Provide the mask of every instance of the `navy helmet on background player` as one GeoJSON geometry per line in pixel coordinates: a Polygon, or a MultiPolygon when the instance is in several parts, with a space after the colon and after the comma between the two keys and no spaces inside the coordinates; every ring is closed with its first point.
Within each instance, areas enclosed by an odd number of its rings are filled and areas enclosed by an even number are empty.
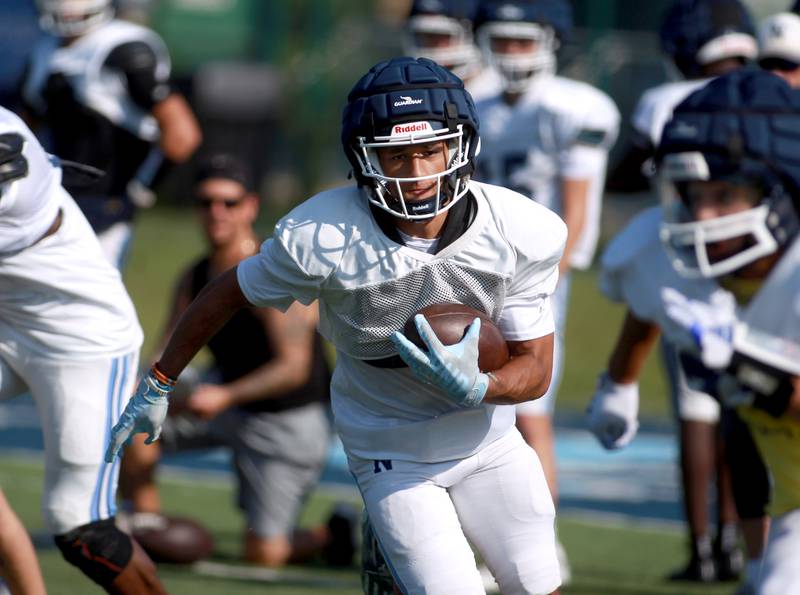
{"type": "Polygon", "coordinates": [[[36,0],[40,15],[40,23],[43,29],[59,37],[76,37],[82,35],[112,19],[114,14],[111,0],[36,0]]]}
{"type": "Polygon", "coordinates": [[[452,71],[461,78],[465,78],[480,68],[481,57],[473,36],[473,23],[478,6],[478,0],[414,0],[406,25],[405,52],[416,57],[427,57],[452,71]]]}
{"type": "Polygon", "coordinates": [[[798,212],[800,205],[800,97],[783,79],[764,71],[740,70],[718,78],[691,95],[675,109],[673,118],[665,128],[657,155],[660,170],[665,178],[674,184],[676,200],[665,208],[661,234],[676,269],[687,277],[714,277],[729,274],[786,246],[800,231],[798,212]],[[754,189],[754,205],[746,211],[723,216],[694,220],[689,182],[718,180],[754,189]],[[743,238],[738,250],[713,259],[709,256],[708,244],[743,238]]]}
{"type": "Polygon", "coordinates": [[[739,0],[676,0],[667,10],[662,20],[660,35],[662,50],[671,57],[675,65],[684,77],[692,79],[703,76],[702,68],[719,61],[732,58],[746,62],[756,58],[758,50],[753,20],[745,5],[739,0]]]}
{"type": "Polygon", "coordinates": [[[502,76],[506,90],[512,92],[522,92],[533,77],[542,72],[554,72],[556,67],[556,52],[561,42],[569,33],[572,27],[572,6],[564,0],[488,0],[481,3],[474,22],[480,47],[487,57],[487,61],[495,67],[502,76]],[[504,53],[496,50],[492,42],[500,38],[527,40],[535,42],[528,53],[504,53]]]}
{"type": "Polygon", "coordinates": [[[459,78],[430,59],[402,57],[382,62],[374,66],[355,85],[348,95],[348,102],[343,112],[342,141],[345,153],[353,167],[353,172],[359,186],[367,186],[370,202],[395,216],[410,220],[430,218],[452,207],[467,191],[467,185],[474,168],[474,159],[479,149],[479,124],[473,101],[459,78]],[[431,143],[445,140],[448,148],[448,163],[444,172],[426,176],[409,178],[390,177],[383,173],[376,151],[383,148],[431,143]],[[420,201],[408,202],[404,199],[401,184],[428,179],[436,181],[437,191],[433,197],[420,201]]]}

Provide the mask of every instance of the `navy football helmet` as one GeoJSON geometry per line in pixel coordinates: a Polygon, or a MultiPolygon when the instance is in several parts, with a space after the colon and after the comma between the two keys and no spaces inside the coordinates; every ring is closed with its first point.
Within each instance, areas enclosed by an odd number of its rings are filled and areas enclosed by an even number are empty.
{"type": "Polygon", "coordinates": [[[674,201],[665,205],[661,236],[677,271],[688,277],[714,277],[730,274],[786,245],[795,238],[800,228],[800,96],[780,77],[764,71],[744,69],[717,78],[691,95],[675,109],[673,117],[665,128],[657,153],[660,174],[675,186],[674,201]],[[691,210],[692,201],[688,191],[689,181],[725,181],[751,189],[756,204],[745,211],[696,221],[691,210]],[[708,244],[734,239],[745,238],[740,251],[712,261],[707,250],[708,244]]]}
{"type": "Polygon", "coordinates": [[[82,35],[107,22],[113,18],[114,12],[111,0],[37,0],[37,4],[40,15],[40,23],[42,28],[57,36],[64,37],[74,37],[82,35]]]}
{"type": "Polygon", "coordinates": [[[524,91],[533,77],[540,73],[556,71],[556,50],[572,29],[572,6],[564,0],[486,0],[480,4],[475,23],[479,45],[487,57],[487,61],[495,67],[502,77],[506,91],[516,93],[524,91]],[[534,41],[531,51],[522,53],[504,53],[495,47],[497,41],[504,39],[534,41]]]}
{"type": "Polygon", "coordinates": [[[414,0],[406,26],[406,33],[404,44],[406,53],[416,57],[427,57],[452,71],[461,78],[467,77],[479,70],[481,58],[480,52],[475,43],[473,35],[473,23],[478,5],[478,0],[414,0]]]}
{"type": "Polygon", "coordinates": [[[736,58],[746,61],[756,59],[758,48],[753,20],[746,6],[739,0],[676,0],[665,13],[660,30],[661,49],[671,57],[678,70],[687,78],[699,78],[704,65],[728,58],[736,58]]]}
{"type": "Polygon", "coordinates": [[[412,220],[427,219],[447,210],[468,191],[467,185],[474,168],[474,159],[479,149],[479,123],[473,100],[458,77],[430,59],[403,57],[382,62],[372,67],[355,85],[348,96],[348,102],[344,110],[341,139],[345,153],[353,167],[354,175],[359,185],[368,187],[370,202],[397,217],[412,220]],[[448,148],[448,163],[444,172],[416,178],[389,177],[383,173],[376,151],[382,148],[432,143],[445,140],[448,148]],[[424,179],[436,179],[437,191],[432,198],[411,202],[404,199],[401,184],[424,179]]]}

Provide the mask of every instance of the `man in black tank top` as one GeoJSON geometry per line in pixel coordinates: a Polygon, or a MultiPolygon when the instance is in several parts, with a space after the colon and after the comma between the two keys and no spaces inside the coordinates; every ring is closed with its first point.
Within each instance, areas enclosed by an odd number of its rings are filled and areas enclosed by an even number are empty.
{"type": "MultiPolygon", "coordinates": [[[[244,542],[244,556],[248,561],[269,566],[282,566],[328,552],[327,561],[343,564],[351,561],[353,550],[351,532],[339,514],[326,526],[305,530],[293,529],[308,492],[315,486],[326,459],[331,436],[328,408],[330,377],[320,338],[316,332],[317,306],[292,305],[286,313],[266,308],[249,308],[235,314],[209,344],[214,362],[215,383],[202,381],[187,389],[187,395],[173,410],[191,418],[192,424],[168,419],[159,442],[146,447],[139,439],[126,451],[121,472],[121,492],[135,512],[158,512],[161,507],[153,475],[159,456],[158,444],[166,452],[223,445],[232,449],[238,483],[238,503],[248,521],[244,542]]],[[[261,241],[252,227],[258,212],[258,197],[252,192],[249,174],[239,161],[228,155],[214,155],[201,165],[194,188],[196,209],[209,247],[208,254],[184,271],[177,285],[166,337],[190,302],[215,277],[257,251],[261,241]]]]}

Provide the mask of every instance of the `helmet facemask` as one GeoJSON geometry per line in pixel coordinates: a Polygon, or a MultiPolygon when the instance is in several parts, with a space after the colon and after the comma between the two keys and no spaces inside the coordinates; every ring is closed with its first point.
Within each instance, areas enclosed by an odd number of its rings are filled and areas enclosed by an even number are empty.
{"type": "Polygon", "coordinates": [[[83,35],[112,19],[113,11],[110,0],[37,0],[40,14],[40,24],[42,28],[57,36],[69,38],[83,35]]]}
{"type": "Polygon", "coordinates": [[[486,23],[479,30],[479,43],[489,62],[500,74],[506,91],[512,93],[521,93],[526,89],[533,78],[540,74],[554,72],[556,67],[555,53],[559,44],[555,31],[552,27],[536,23],[526,22],[510,22],[499,21],[486,23]],[[498,40],[517,40],[534,42],[534,47],[530,52],[518,53],[506,53],[497,51],[494,44],[498,40]]]}
{"type": "Polygon", "coordinates": [[[371,203],[397,217],[409,220],[427,220],[450,209],[468,190],[468,184],[472,170],[470,158],[473,135],[460,123],[449,129],[437,122],[421,121],[396,124],[386,135],[377,135],[370,139],[363,136],[358,136],[352,150],[364,179],[369,181],[369,199],[371,203]],[[413,177],[395,177],[386,175],[381,167],[378,150],[392,147],[421,146],[441,141],[446,143],[446,166],[443,171],[428,175],[413,177]],[[405,199],[401,185],[426,180],[436,180],[436,190],[433,196],[413,201],[405,199]]]}
{"type": "Polygon", "coordinates": [[[660,172],[674,184],[672,193],[665,200],[660,236],[674,267],[681,275],[689,278],[718,277],[734,274],[753,262],[772,254],[797,234],[798,223],[791,198],[776,176],[758,180],[735,175],[727,179],[733,184],[750,186],[757,195],[751,208],[719,217],[697,220],[692,212],[689,185],[691,181],[727,180],[725,176],[714,172],[705,155],[699,152],[686,152],[665,155],[660,172]],[[738,240],[742,246],[735,251],[712,258],[713,244],[738,240]]]}
{"type": "Polygon", "coordinates": [[[443,15],[431,15],[421,14],[410,17],[408,21],[405,46],[408,53],[416,57],[426,57],[449,69],[460,78],[468,78],[479,69],[481,60],[480,51],[475,44],[470,26],[457,19],[443,15]],[[435,39],[439,39],[444,43],[431,43],[435,39]]]}

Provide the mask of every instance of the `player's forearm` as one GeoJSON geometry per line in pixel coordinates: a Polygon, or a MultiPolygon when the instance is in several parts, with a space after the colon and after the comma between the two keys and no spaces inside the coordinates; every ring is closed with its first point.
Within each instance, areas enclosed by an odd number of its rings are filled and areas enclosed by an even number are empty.
{"type": "Polygon", "coordinates": [[[615,382],[621,384],[629,384],[637,381],[640,375],[649,354],[655,345],[660,334],[660,328],[656,325],[636,317],[632,312],[628,311],[618,338],[608,364],[609,377],[615,382]]]}
{"type": "Polygon", "coordinates": [[[554,333],[536,339],[515,342],[511,341],[507,343],[511,357],[507,363],[489,375],[489,384],[484,401],[488,403],[499,404],[514,404],[534,399],[544,395],[549,387],[551,379],[553,355],[554,333]]]}
{"type": "Polygon", "coordinates": [[[173,93],[153,108],[153,114],[159,124],[161,135],[159,145],[167,159],[175,163],[181,163],[187,160],[194,152],[202,141],[202,134],[198,123],[190,107],[182,95],[173,93]]]}
{"type": "Polygon", "coordinates": [[[306,361],[299,361],[291,359],[283,359],[263,365],[250,373],[226,385],[226,387],[230,392],[233,404],[239,405],[262,400],[281,397],[292,391],[300,388],[307,383],[311,375],[311,357],[306,361]]]}
{"type": "Polygon", "coordinates": [[[552,366],[546,366],[534,357],[529,355],[523,355],[511,359],[507,364],[489,375],[489,386],[483,402],[494,404],[516,404],[537,398],[546,393],[550,383],[552,366]]]}
{"type": "Polygon", "coordinates": [[[232,268],[215,279],[206,286],[182,315],[158,362],[158,367],[163,373],[172,378],[177,378],[180,373],[202,347],[211,339],[236,311],[250,305],[242,293],[236,275],[236,268],[232,268]]]}
{"type": "Polygon", "coordinates": [[[586,223],[586,206],[590,179],[563,179],[562,184],[562,216],[568,231],[567,239],[562,257],[559,266],[559,273],[563,274],[569,270],[571,254],[581,235],[586,223]]]}
{"type": "Polygon", "coordinates": [[[796,376],[792,378],[792,383],[794,390],[790,398],[788,406],[785,415],[797,422],[800,422],[800,377],[796,376]]]}

